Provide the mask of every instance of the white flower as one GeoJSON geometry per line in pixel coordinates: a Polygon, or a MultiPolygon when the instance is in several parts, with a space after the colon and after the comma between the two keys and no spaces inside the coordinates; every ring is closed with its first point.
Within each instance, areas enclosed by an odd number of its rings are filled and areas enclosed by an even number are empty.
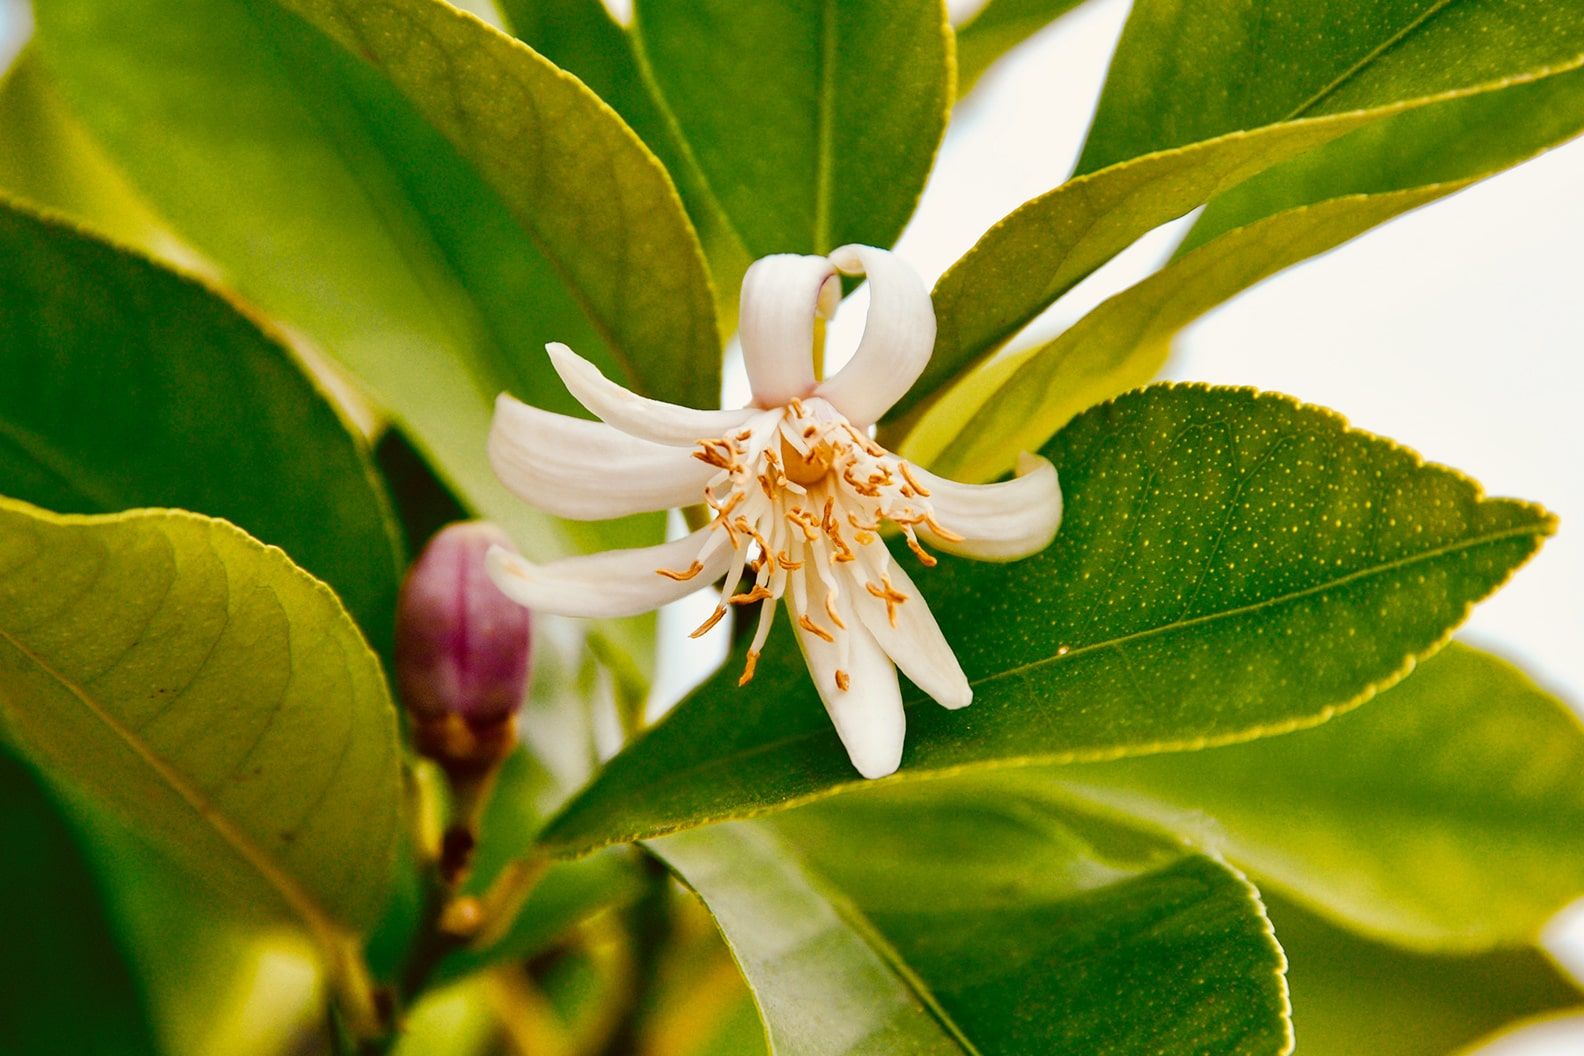
{"type": "Polygon", "coordinates": [[[665,545],[579,556],[537,566],[502,548],[489,553],[489,573],[504,593],[532,609],[579,617],[623,616],[651,610],[725,577],[722,602],[693,636],[708,632],[733,605],[765,601],[740,683],[748,683],[774,618],[776,599],[784,599],[813,680],[856,769],[871,779],[896,771],[906,727],[896,668],[942,705],[953,710],[970,704],[973,691],[917,588],[880,539],[881,524],[892,522],[926,567],[936,563],[921,544],[983,560],[1010,560],[1039,551],[1053,539],[1062,512],[1055,467],[1032,454],[1021,456],[1017,479],[979,487],[950,482],[910,465],[874,443],[867,430],[919,377],[934,346],[935,320],[927,289],[908,265],[884,250],[854,245],[821,257],[777,254],[757,261],[743,278],[740,341],[755,400],[743,409],[703,411],[645,399],[616,385],[563,344],[547,346],[555,368],[573,395],[602,422],[559,416],[500,395],[490,439],[491,460],[502,481],[523,499],[557,516],[594,520],[705,502],[715,512],[708,526],[665,545]],[[815,379],[812,358],[816,316],[830,318],[840,297],[840,273],[869,276],[871,302],[861,343],[849,364],[828,380],[815,379]]]}

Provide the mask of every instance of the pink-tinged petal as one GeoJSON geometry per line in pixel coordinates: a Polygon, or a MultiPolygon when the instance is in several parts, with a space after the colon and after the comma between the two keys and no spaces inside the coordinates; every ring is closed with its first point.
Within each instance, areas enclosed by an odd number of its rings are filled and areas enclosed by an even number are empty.
{"type": "Polygon", "coordinates": [[[855,424],[863,428],[876,421],[907,392],[925,368],[932,352],[936,333],[936,321],[928,289],[915,271],[895,254],[868,246],[848,245],[834,251],[830,258],[843,273],[868,275],[870,302],[864,332],[853,358],[842,370],[819,386],[816,393],[824,397],[855,424]]]}
{"type": "Polygon", "coordinates": [[[751,408],[732,410],[699,410],[642,397],[609,380],[593,365],[564,344],[557,342],[546,346],[554,367],[572,395],[586,408],[607,424],[641,440],[676,447],[692,447],[702,439],[721,438],[743,426],[757,411],[751,408]]]}
{"type": "MultiPolygon", "coordinates": [[[[893,606],[897,625],[892,626],[887,607],[882,600],[866,593],[855,601],[859,617],[897,667],[917,686],[944,707],[954,710],[965,707],[972,702],[972,690],[950,646],[942,633],[921,592],[903,569],[893,560],[883,571],[893,588],[908,599],[893,606]]],[[[869,581],[884,586],[875,563],[866,554],[863,563],[869,571],[869,581]]],[[[866,590],[861,583],[857,590],[866,590]]]]}
{"type": "Polygon", "coordinates": [[[1048,460],[1025,452],[1019,456],[1016,477],[1004,482],[985,485],[969,485],[948,480],[909,465],[910,472],[927,488],[937,523],[961,539],[950,539],[924,529],[921,533],[929,544],[948,552],[984,561],[1009,561],[1035,554],[1049,545],[1056,535],[1062,515],[1062,497],[1057,472],[1048,460]]]}
{"type": "Polygon", "coordinates": [[[824,257],[778,254],[756,260],[744,275],[739,313],[741,342],[744,362],[757,405],[768,408],[807,396],[815,386],[812,361],[815,315],[830,316],[840,293],[835,266],[824,257]]]}
{"type": "Polygon", "coordinates": [[[718,470],[691,457],[687,451],[637,439],[611,426],[545,411],[502,394],[497,400],[488,446],[489,457],[498,477],[506,487],[529,504],[557,516],[582,520],[604,519],[695,504],[702,501],[704,487],[718,470]]]}
{"type": "Polygon", "coordinates": [[[650,611],[713,583],[725,572],[734,551],[727,545],[706,546],[717,534],[706,527],[675,541],[649,547],[609,551],[535,564],[499,546],[489,551],[486,564],[492,582],[511,599],[534,610],[572,617],[620,617],[650,611]]]}
{"type": "MultiPolygon", "coordinates": [[[[837,631],[831,643],[801,627],[796,627],[798,640],[819,694],[854,767],[866,778],[880,778],[895,772],[900,764],[905,734],[905,716],[895,666],[853,610],[850,599],[844,595],[831,602],[847,629],[837,631]],[[838,672],[847,686],[838,681],[838,672]]],[[[811,613],[824,613],[826,589],[817,577],[807,577],[811,613]]]]}

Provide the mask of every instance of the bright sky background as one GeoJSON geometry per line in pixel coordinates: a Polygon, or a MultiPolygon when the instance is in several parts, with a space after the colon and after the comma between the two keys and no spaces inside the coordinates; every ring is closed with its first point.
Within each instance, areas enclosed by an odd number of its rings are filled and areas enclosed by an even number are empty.
{"type": "MultiPolygon", "coordinates": [[[[1169,377],[1275,389],[1343,412],[1357,425],[1388,436],[1474,476],[1492,493],[1541,501],[1562,517],[1562,530],[1505,590],[1475,610],[1463,635],[1520,662],[1547,686],[1578,706],[1584,699],[1584,435],[1579,404],[1584,385],[1584,141],[1388,224],[1327,255],[1271,279],[1191,327],[1180,341],[1169,377]]],[[[898,248],[932,281],[1007,211],[1060,183],[1071,169],[1127,7],[1125,0],[1092,0],[991,72],[963,105],[920,209],[898,248]]],[[[1053,333],[1105,297],[1140,279],[1166,255],[1182,228],[1180,223],[1153,235],[1088,281],[1036,326],[1053,333]]],[[[1559,1056],[1584,1050],[1584,1022],[1528,1030],[1490,1050],[1503,1056],[1559,1056]]],[[[1583,911],[1557,933],[1554,949],[1578,971],[1584,971],[1583,911]]],[[[860,292],[832,330],[832,351],[856,341],[864,305],[860,292]]],[[[7,23],[8,0],[0,0],[0,67],[15,42],[15,16],[7,23]]],[[[674,685],[709,661],[695,654],[669,674],[674,685]]],[[[694,625],[698,617],[667,613],[679,624],[694,625]]]]}

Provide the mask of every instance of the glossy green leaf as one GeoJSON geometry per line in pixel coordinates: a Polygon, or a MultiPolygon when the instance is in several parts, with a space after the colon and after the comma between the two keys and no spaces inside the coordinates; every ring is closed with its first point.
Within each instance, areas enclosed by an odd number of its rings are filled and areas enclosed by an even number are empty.
{"type": "Polygon", "coordinates": [[[1568,0],[1271,0],[1255,5],[1183,4],[1168,0],[1143,0],[1135,4],[1116,52],[1078,169],[1083,173],[1150,152],[1283,121],[1368,108],[1576,63],[1584,53],[1584,2],[1568,0]]]}
{"type": "Polygon", "coordinates": [[[1054,339],[993,361],[934,407],[914,426],[900,453],[951,478],[969,481],[990,481],[1012,468],[1020,451],[1036,450],[1061,426],[1088,407],[1154,379],[1167,359],[1172,338],[1183,326],[1265,277],[1358,235],[1384,221],[1464,185],[1441,185],[1358,199],[1340,199],[1282,213],[1234,231],[1188,255],[1106,301],[1054,339]]]}
{"type": "Polygon", "coordinates": [[[7,1051],[19,1054],[65,1052],[128,1056],[151,1056],[158,1051],[138,986],[102,903],[100,889],[70,827],[29,768],[0,751],[0,884],[9,911],[0,930],[0,960],[6,983],[0,990],[0,1015],[7,1051]]]}
{"type": "Polygon", "coordinates": [[[1509,665],[1484,653],[1454,644],[1376,701],[1315,730],[1204,752],[1063,768],[1050,776],[1066,789],[1174,832],[1193,831],[1261,882],[1357,927],[1401,943],[1434,946],[1514,945],[1534,941],[1553,914],[1584,893],[1584,727],[1570,710],[1509,665]]]}
{"type": "Polygon", "coordinates": [[[546,340],[564,340],[633,386],[680,401],[710,406],[717,400],[719,344],[707,276],[694,237],[667,177],[655,159],[592,93],[516,42],[436,0],[292,5],[330,32],[328,36],[280,4],[233,0],[42,0],[38,6],[37,56],[85,125],[171,223],[209,258],[244,297],[296,326],[349,367],[476,510],[512,526],[522,545],[541,554],[565,550],[577,539],[629,544],[652,537],[660,521],[553,528],[504,492],[486,464],[484,442],[493,396],[504,389],[544,406],[570,411],[571,401],[542,353],[546,340]]]}
{"type": "Polygon", "coordinates": [[[645,66],[712,194],[741,242],[753,257],[779,252],[822,253],[849,242],[891,246],[915,208],[943,133],[953,94],[951,32],[941,0],[873,0],[860,4],[821,0],[746,5],[729,0],[637,0],[634,30],[645,66]]]}
{"type": "Polygon", "coordinates": [[[1282,958],[1252,887],[1211,859],[1143,843],[1127,835],[1073,829],[1045,805],[962,781],[867,794],[781,816],[775,824],[739,823],[667,837],[652,845],[708,904],[753,989],[777,1052],[846,1054],[869,1053],[1285,1053],[1290,1048],[1282,958]]]}
{"type": "MultiPolygon", "coordinates": [[[[1230,742],[1319,723],[1401,677],[1535,550],[1555,524],[1544,510],[1517,501],[1484,498],[1472,482],[1379,438],[1348,428],[1337,415],[1278,396],[1198,386],[1158,386],[1121,397],[1076,419],[1044,449],[1060,471],[1067,508],[1061,534],[1043,555],[1003,566],[943,558],[935,570],[909,567],[975,689],[972,707],[951,713],[908,691],[908,747],[896,783],[942,771],[1101,759],[1230,742]]],[[[808,681],[796,649],[785,635],[769,645],[751,687],[739,691],[731,664],[610,763],[541,835],[543,844],[560,854],[775,809],[860,785],[808,681]]]]}
{"type": "MultiPolygon", "coordinates": [[[[1217,199],[1189,242],[1196,247],[1228,229],[1296,206],[1353,193],[1410,192],[1425,185],[1457,182],[1491,173],[1569,138],[1584,126],[1584,53],[1568,66],[1481,85],[1443,96],[1429,96],[1228,134],[1126,160],[1100,171],[1082,174],[1017,209],[985,234],[972,250],[948,270],[932,291],[940,328],[930,366],[913,389],[890,413],[893,420],[914,412],[975,363],[996,350],[1087,275],[1151,229],[1211,199],[1217,199]],[[1314,165],[1335,177],[1320,181],[1309,176],[1314,165]],[[1234,186],[1224,207],[1216,197],[1234,186]],[[1250,178],[1272,169],[1270,181],[1250,178]]],[[[1383,215],[1368,204],[1360,219],[1383,215]]],[[[972,407],[953,412],[963,419],[972,407]]]]}
{"type": "Polygon", "coordinates": [[[390,506],[362,447],[283,347],[214,292],[137,256],[0,200],[0,375],[0,493],[62,512],[114,512],[144,505],[182,507],[229,519],[262,540],[284,548],[295,561],[334,587],[371,640],[389,649],[402,560],[390,506]]]}
{"type": "Polygon", "coordinates": [[[957,92],[959,98],[967,95],[990,66],[1008,52],[1077,6],[1083,0],[989,0],[956,32],[957,92]]]}
{"type": "Polygon", "coordinates": [[[402,794],[394,713],[377,663],[334,595],[283,557],[224,522],[177,511],[144,511],[112,516],[59,516],[8,500],[0,502],[0,717],[9,735],[50,778],[105,803],[219,887],[248,902],[296,915],[323,941],[371,922],[388,893],[402,794]]]}
{"type": "Polygon", "coordinates": [[[1343,195],[1376,194],[1498,170],[1577,135],[1584,126],[1584,76],[1574,63],[1555,72],[1493,92],[1478,92],[1415,108],[1370,123],[1321,148],[1272,167],[1212,200],[1185,240],[1184,250],[1205,243],[1225,231],[1288,208],[1343,195]]]}
{"type": "Polygon", "coordinates": [[[1584,996],[1544,952],[1524,947],[1477,954],[1419,953],[1365,939],[1310,914],[1288,900],[1266,895],[1269,914],[1289,961],[1288,977],[1299,1053],[1312,1056],[1446,1056],[1530,1017],[1584,1006],[1584,996]]]}
{"type": "Polygon", "coordinates": [[[634,35],[616,22],[602,0],[500,0],[499,5],[514,35],[561,68],[573,73],[617,112],[664,164],[675,183],[699,236],[709,264],[724,330],[732,329],[741,280],[751,258],[711,190],[640,60],[634,35]]]}

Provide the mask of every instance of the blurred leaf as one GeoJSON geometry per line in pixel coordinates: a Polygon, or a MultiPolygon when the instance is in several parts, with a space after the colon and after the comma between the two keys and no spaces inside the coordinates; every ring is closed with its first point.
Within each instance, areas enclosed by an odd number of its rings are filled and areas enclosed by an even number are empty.
{"type": "Polygon", "coordinates": [[[942,137],[953,95],[950,29],[942,0],[870,0],[861,4],[822,0],[746,5],[730,0],[637,0],[634,31],[643,64],[725,216],[752,258],[778,252],[823,253],[850,241],[890,247],[913,212],[942,137]]]}
{"type": "Polygon", "coordinates": [[[1126,835],[1096,844],[1042,804],[1004,795],[997,786],[957,782],[879,791],[781,816],[774,824],[735,823],[660,839],[653,846],[710,907],[753,989],[778,1052],[823,1053],[1282,1053],[1290,1048],[1282,958],[1253,888],[1229,870],[1207,858],[1143,844],[1126,835]]]}
{"type": "Polygon", "coordinates": [[[968,481],[992,480],[1011,469],[1020,451],[1036,450],[1070,419],[1085,409],[1153,379],[1167,360],[1172,338],[1186,324],[1265,277],[1360,234],[1379,223],[1467,184],[1436,186],[1360,199],[1342,199],[1279,214],[1228,234],[1108,299],[1056,338],[998,359],[970,377],[962,392],[951,392],[922,418],[900,449],[904,456],[952,478],[968,481]]]}
{"type": "Polygon", "coordinates": [[[602,0],[498,0],[513,34],[553,63],[577,76],[626,121],[663,163],[675,183],[698,234],[711,270],[723,332],[733,329],[740,282],[751,258],[709,187],[651,79],[642,68],[633,34],[615,22],[602,0]]]}
{"type": "Polygon", "coordinates": [[[1183,4],[1170,0],[1142,0],[1135,4],[1116,51],[1078,169],[1086,173],[1139,155],[1274,123],[1359,110],[1578,64],[1584,56],[1584,0],[1490,0],[1456,4],[1445,0],[1271,0],[1255,5],[1183,4]]]}
{"type": "Polygon", "coordinates": [[[1582,994],[1543,952],[1526,947],[1469,955],[1418,953],[1368,940],[1317,918],[1288,900],[1267,894],[1266,901],[1278,938],[1288,956],[1294,1026],[1303,1056],[1445,1056],[1524,1018],[1584,1005],[1582,994]]]}
{"type": "Polygon", "coordinates": [[[959,98],[966,96],[990,66],[1012,49],[1079,5],[1083,0],[989,0],[956,32],[957,94],[959,98]]]}
{"type": "Polygon", "coordinates": [[[1372,704],[1314,730],[1208,751],[1065,768],[1043,775],[1071,792],[1176,832],[1203,832],[1203,839],[1265,884],[1364,931],[1412,945],[1470,947],[1532,943],[1549,917],[1584,892],[1584,727],[1568,708],[1509,665],[1485,653],[1453,644],[1372,704]]]}
{"type": "Polygon", "coordinates": [[[388,895],[402,785],[394,716],[377,662],[332,594],[284,558],[225,523],[178,511],[145,511],[101,517],[57,516],[8,500],[0,502],[0,714],[12,739],[53,779],[107,804],[199,873],[244,901],[296,916],[326,943],[371,922],[388,895]]]}
{"type": "Polygon", "coordinates": [[[8,380],[0,391],[0,493],[63,512],[113,512],[144,505],[181,507],[227,518],[262,540],[284,548],[294,560],[335,588],[372,642],[389,650],[402,560],[391,508],[364,451],[325,398],[276,340],[203,285],[0,199],[0,371],[8,380]]]}
{"type": "Polygon", "coordinates": [[[157,242],[171,249],[169,231],[74,119],[30,48],[25,48],[0,78],[0,183],[0,188],[29,202],[82,219],[121,244],[141,248],[157,242]]]}
{"type": "Polygon", "coordinates": [[[707,275],[683,212],[661,167],[593,95],[526,49],[445,4],[427,0],[294,6],[330,30],[335,42],[278,4],[230,0],[39,0],[37,56],[82,121],[137,185],[246,298],[305,331],[365,383],[464,500],[512,530],[524,548],[541,556],[589,545],[631,545],[658,537],[660,518],[581,526],[555,523],[527,509],[495,481],[483,449],[493,397],[503,388],[551,409],[574,409],[541,350],[546,340],[564,340],[631,384],[666,398],[715,405],[720,354],[707,275]]]}
{"type": "Polygon", "coordinates": [[[0,988],[0,1023],[4,1023],[5,1049],[16,1056],[55,1053],[91,1053],[106,1056],[153,1056],[157,1051],[140,990],[103,906],[98,886],[70,828],[28,767],[0,751],[0,871],[0,892],[8,909],[0,926],[0,962],[6,984],[0,988]]]}
{"type": "MultiPolygon", "coordinates": [[[[995,226],[939,280],[933,293],[940,331],[931,363],[911,392],[893,408],[890,417],[897,420],[929,401],[970,366],[998,349],[1077,283],[1145,233],[1267,169],[1275,173],[1228,194],[1229,206],[1213,205],[1189,242],[1196,246],[1229,229],[1294,206],[1352,193],[1404,192],[1486,176],[1573,136],[1584,124],[1584,58],[1561,70],[1489,83],[1446,96],[1416,98],[1361,110],[1276,124],[1146,154],[1073,179],[1020,207],[995,226]],[[1305,176],[1312,165],[1347,171],[1347,179],[1314,180],[1305,176]]],[[[1353,235],[1393,214],[1362,200],[1353,235]]],[[[1289,265],[1337,244],[1313,243],[1306,253],[1279,254],[1289,265]]],[[[961,420],[978,408],[970,399],[953,413],[961,420]]],[[[1039,425],[1055,428],[1061,423],[1042,418],[1039,425]]],[[[1243,287],[1223,290],[1222,300],[1243,287]]]]}
{"type": "MultiPolygon", "coordinates": [[[[1542,509],[1511,500],[1485,499],[1470,480],[1377,437],[1348,428],[1337,415],[1284,397],[1199,386],[1158,386],[1121,397],[1078,418],[1044,449],[1062,475],[1067,510],[1058,540],[1042,555],[1004,566],[944,558],[935,570],[910,566],[976,692],[972,708],[949,713],[910,690],[908,749],[895,783],[943,771],[1091,760],[1227,743],[1319,723],[1399,679],[1535,550],[1555,524],[1542,509]]],[[[730,664],[622,753],[546,828],[540,842],[559,855],[793,805],[865,784],[852,769],[785,633],[767,648],[751,688],[737,689],[737,669],[730,664]]]]}

